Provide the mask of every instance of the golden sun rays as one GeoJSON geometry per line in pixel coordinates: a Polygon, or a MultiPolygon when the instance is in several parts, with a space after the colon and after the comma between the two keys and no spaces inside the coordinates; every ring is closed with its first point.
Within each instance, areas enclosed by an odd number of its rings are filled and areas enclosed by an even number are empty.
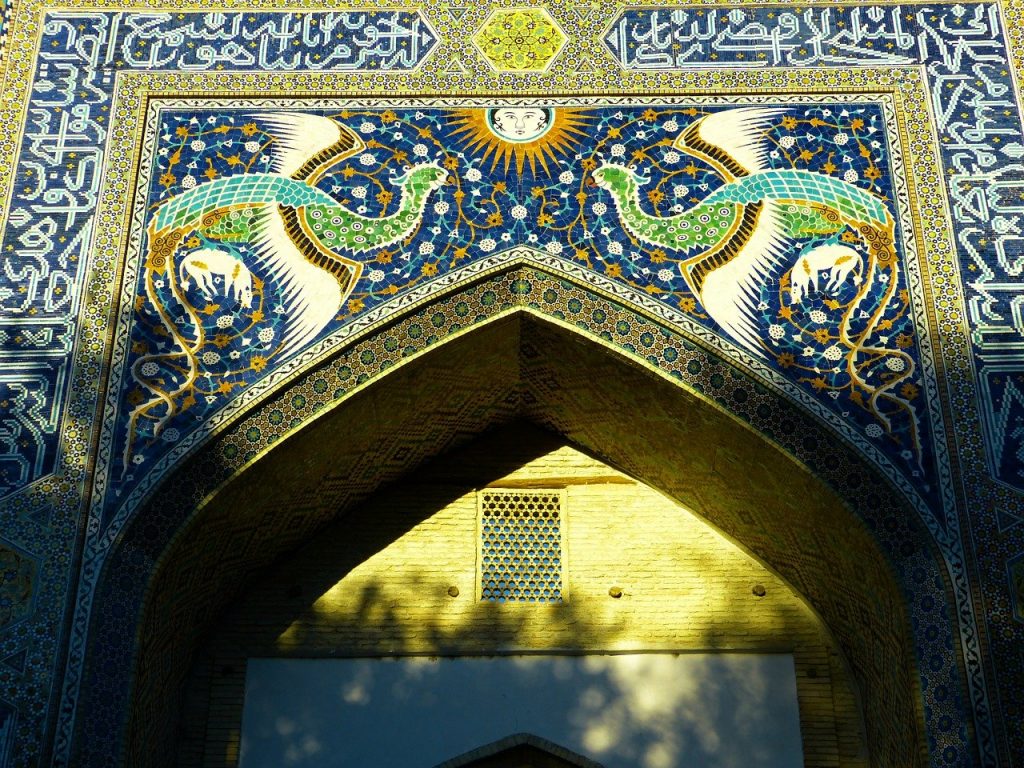
{"type": "Polygon", "coordinates": [[[505,107],[456,110],[451,120],[455,127],[453,135],[467,151],[475,153],[481,151],[484,163],[491,158],[491,171],[502,162],[506,174],[514,157],[517,173],[521,175],[528,162],[531,174],[536,175],[538,166],[550,177],[549,161],[554,163],[559,155],[564,155],[573,150],[585,136],[588,119],[582,110],[569,108],[532,106],[528,107],[505,107]]]}

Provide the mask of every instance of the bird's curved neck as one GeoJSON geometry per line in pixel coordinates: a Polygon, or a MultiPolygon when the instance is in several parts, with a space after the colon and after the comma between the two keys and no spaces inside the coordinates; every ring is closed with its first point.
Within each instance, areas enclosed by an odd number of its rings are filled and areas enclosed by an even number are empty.
{"type": "MultiPolygon", "coordinates": [[[[360,254],[397,244],[411,236],[421,224],[424,207],[431,190],[427,188],[413,188],[407,182],[399,187],[398,205],[393,213],[379,218],[373,218],[354,212],[342,205],[306,207],[304,221],[310,237],[314,238],[325,247],[360,254]]],[[[381,203],[386,206],[391,200],[378,197],[381,203]]]]}
{"type": "Polygon", "coordinates": [[[408,212],[416,213],[421,212],[424,208],[431,191],[429,188],[425,188],[421,186],[415,186],[407,182],[400,187],[399,196],[399,203],[395,216],[408,212]]]}
{"type": "Polygon", "coordinates": [[[709,249],[720,244],[731,230],[738,214],[738,207],[731,204],[724,205],[701,202],[675,215],[663,217],[649,214],[641,206],[639,185],[633,180],[628,180],[620,186],[612,189],[614,199],[624,228],[639,241],[649,244],[684,252],[709,249]]]}
{"type": "Polygon", "coordinates": [[[640,194],[639,185],[633,179],[628,179],[620,185],[611,189],[613,199],[620,216],[620,220],[626,228],[636,237],[640,234],[636,229],[637,223],[653,218],[642,209],[640,202],[640,194]]]}

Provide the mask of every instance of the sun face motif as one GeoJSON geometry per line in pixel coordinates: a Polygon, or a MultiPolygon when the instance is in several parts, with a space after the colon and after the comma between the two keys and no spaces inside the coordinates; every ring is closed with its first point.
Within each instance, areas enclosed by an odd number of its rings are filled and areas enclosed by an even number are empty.
{"type": "Polygon", "coordinates": [[[545,174],[550,175],[549,162],[574,149],[585,135],[587,119],[581,110],[543,106],[504,107],[457,110],[452,119],[455,126],[454,135],[470,153],[482,151],[482,160],[491,159],[491,170],[502,163],[506,174],[514,157],[517,173],[521,175],[528,163],[531,174],[536,175],[539,167],[545,174]]]}
{"type": "Polygon", "coordinates": [[[550,129],[552,122],[552,112],[551,108],[533,107],[505,107],[486,110],[488,123],[494,133],[504,139],[513,142],[530,142],[539,138],[550,129]]]}

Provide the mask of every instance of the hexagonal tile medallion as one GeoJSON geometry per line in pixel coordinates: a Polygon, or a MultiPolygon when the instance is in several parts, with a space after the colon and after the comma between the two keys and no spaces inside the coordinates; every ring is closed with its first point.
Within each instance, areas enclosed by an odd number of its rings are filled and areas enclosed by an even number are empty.
{"type": "Polygon", "coordinates": [[[538,8],[499,9],[491,13],[473,37],[473,41],[493,69],[500,72],[544,72],[568,41],[565,34],[546,10],[538,8]]]}

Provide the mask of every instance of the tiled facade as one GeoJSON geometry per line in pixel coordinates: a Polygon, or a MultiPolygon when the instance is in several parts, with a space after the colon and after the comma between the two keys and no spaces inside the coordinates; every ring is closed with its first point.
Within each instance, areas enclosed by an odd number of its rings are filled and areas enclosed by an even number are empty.
{"type": "MultiPolygon", "coordinates": [[[[215,13],[184,1],[128,10],[112,2],[61,10],[28,0],[3,8],[0,297],[0,765],[102,765],[112,753],[141,765],[126,727],[177,688],[176,669],[145,669],[146,659],[183,659],[229,589],[322,524],[324,494],[340,507],[488,424],[528,415],[603,455],[616,442],[619,466],[715,521],[714,503],[700,504],[694,455],[674,454],[668,436],[687,432],[694,397],[731,414],[805,465],[859,515],[897,576],[911,630],[919,687],[889,692],[921,709],[931,765],[1018,765],[1023,750],[1021,561],[1024,556],[1024,400],[1019,299],[1022,129],[1017,81],[1024,20],[1016,2],[852,5],[511,5],[249,9],[229,2],[215,13]],[[283,513],[257,522],[221,505],[239,472],[325,413],[347,413],[336,471],[305,469],[281,484],[283,513]],[[455,345],[474,354],[430,381],[409,380],[404,403],[377,403],[388,382],[455,345]],[[596,379],[603,367],[645,369],[630,399],[596,379]],[[478,345],[503,330],[517,336],[504,357],[478,345]],[[574,371],[538,348],[547,343],[584,368],[574,371]],[[647,441],[614,418],[650,425],[647,441]]],[[[823,527],[816,502],[798,499],[791,532],[753,516],[716,522],[790,579],[838,633],[868,623],[861,657],[891,629],[873,612],[850,617],[843,589],[872,590],[858,562],[817,564],[844,551],[842,536],[823,527]]],[[[862,668],[860,685],[886,680],[887,670],[862,668]]],[[[757,492],[792,493],[767,475],[757,492]]],[[[246,492],[264,499],[280,492],[263,482],[246,492]]]]}

